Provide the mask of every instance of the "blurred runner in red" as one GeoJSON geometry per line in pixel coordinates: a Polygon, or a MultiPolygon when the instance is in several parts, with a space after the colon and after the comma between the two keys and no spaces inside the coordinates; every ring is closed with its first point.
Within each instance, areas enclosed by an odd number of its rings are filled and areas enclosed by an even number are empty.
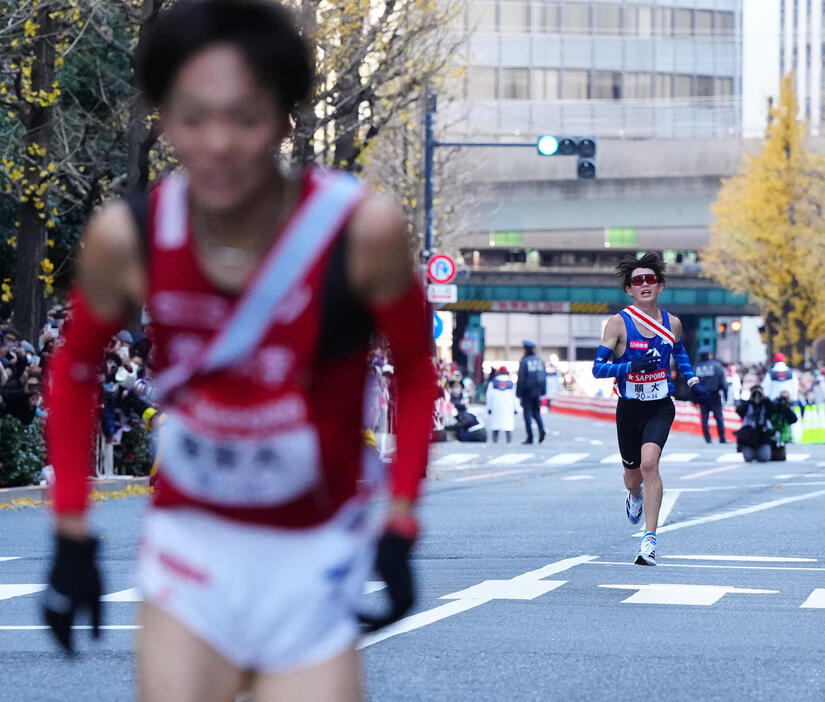
{"type": "Polygon", "coordinates": [[[391,498],[377,552],[377,565],[388,586],[392,606],[386,616],[362,617],[361,628],[374,629],[402,616],[412,604],[413,590],[408,558],[417,533],[414,505],[425,469],[432,404],[431,319],[409,255],[406,225],[394,204],[369,193],[350,175],[310,168],[294,177],[276,167],[297,104],[309,96],[313,77],[311,53],[289,13],[276,3],[252,0],[183,0],[159,18],[136,65],[141,90],[160,110],[162,130],[180,160],[181,170],[163,179],[142,202],[106,204],[88,223],[72,297],[73,311],[64,346],[53,364],[47,441],[57,476],[54,498],[57,550],[44,601],[45,618],[68,651],[75,612],[88,609],[98,633],[101,585],[86,510],[98,367],[103,346],[128,315],[147,301],[154,324],[156,391],[167,417],[160,440],[161,464],[139,554],[139,583],[144,595],[137,648],[140,695],[142,700],[225,700],[246,686],[261,700],[358,700],[364,695],[355,645],[360,626],[354,610],[376,550],[366,508],[371,489],[360,431],[369,336],[378,329],[391,344],[398,390],[397,456],[391,471],[391,498]]]}

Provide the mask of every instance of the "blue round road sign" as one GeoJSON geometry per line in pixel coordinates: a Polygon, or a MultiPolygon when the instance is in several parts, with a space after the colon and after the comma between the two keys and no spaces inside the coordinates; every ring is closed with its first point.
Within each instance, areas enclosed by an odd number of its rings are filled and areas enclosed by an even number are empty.
{"type": "Polygon", "coordinates": [[[443,323],[438,314],[434,312],[433,315],[433,337],[436,341],[441,335],[443,333],[444,327],[443,323]]]}

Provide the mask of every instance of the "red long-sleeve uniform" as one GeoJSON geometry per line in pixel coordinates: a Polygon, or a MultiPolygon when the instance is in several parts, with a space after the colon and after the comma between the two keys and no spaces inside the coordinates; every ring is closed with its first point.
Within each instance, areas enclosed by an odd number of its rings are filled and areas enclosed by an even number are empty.
{"type": "MultiPolygon", "coordinates": [[[[343,356],[324,354],[320,346],[324,294],[331,249],[346,229],[348,219],[286,298],[281,315],[247,359],[207,374],[197,374],[164,400],[168,417],[161,435],[161,462],[154,499],[156,507],[191,505],[242,521],[286,527],[308,527],[325,521],[358,491],[363,467],[362,410],[366,371],[364,346],[343,356]]],[[[217,329],[222,328],[237,297],[215,288],[197,264],[183,195],[163,182],[151,195],[149,211],[149,308],[152,315],[156,373],[201,352],[217,329]]],[[[118,326],[96,318],[78,296],[80,316],[67,332],[66,343],[54,361],[47,436],[50,459],[56,470],[55,508],[58,513],[79,512],[85,508],[96,402],[96,378],[75,379],[78,368],[94,369],[105,343],[118,326]]],[[[425,472],[432,407],[432,365],[429,358],[431,316],[419,284],[414,281],[400,298],[367,310],[375,327],[388,339],[394,357],[398,398],[397,458],[391,467],[392,496],[415,499],[425,472]]],[[[318,184],[311,169],[304,178],[300,208],[318,184]]]]}

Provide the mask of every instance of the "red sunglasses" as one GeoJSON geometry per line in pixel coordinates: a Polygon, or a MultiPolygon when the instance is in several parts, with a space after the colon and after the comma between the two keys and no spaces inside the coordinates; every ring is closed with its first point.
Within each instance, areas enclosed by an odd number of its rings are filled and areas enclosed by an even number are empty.
{"type": "Polygon", "coordinates": [[[654,274],[642,274],[631,277],[631,284],[634,286],[640,286],[644,283],[647,283],[649,285],[653,285],[657,283],[659,278],[654,274]]]}

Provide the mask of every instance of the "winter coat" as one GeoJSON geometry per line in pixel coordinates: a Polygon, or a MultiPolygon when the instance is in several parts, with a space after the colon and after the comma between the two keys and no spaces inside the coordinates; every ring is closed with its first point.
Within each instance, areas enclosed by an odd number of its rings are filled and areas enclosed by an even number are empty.
{"type": "Polygon", "coordinates": [[[493,431],[514,431],[514,417],[516,410],[516,399],[514,389],[514,384],[508,375],[502,374],[491,380],[487,388],[486,403],[489,415],[488,419],[490,427],[493,431]]]}

